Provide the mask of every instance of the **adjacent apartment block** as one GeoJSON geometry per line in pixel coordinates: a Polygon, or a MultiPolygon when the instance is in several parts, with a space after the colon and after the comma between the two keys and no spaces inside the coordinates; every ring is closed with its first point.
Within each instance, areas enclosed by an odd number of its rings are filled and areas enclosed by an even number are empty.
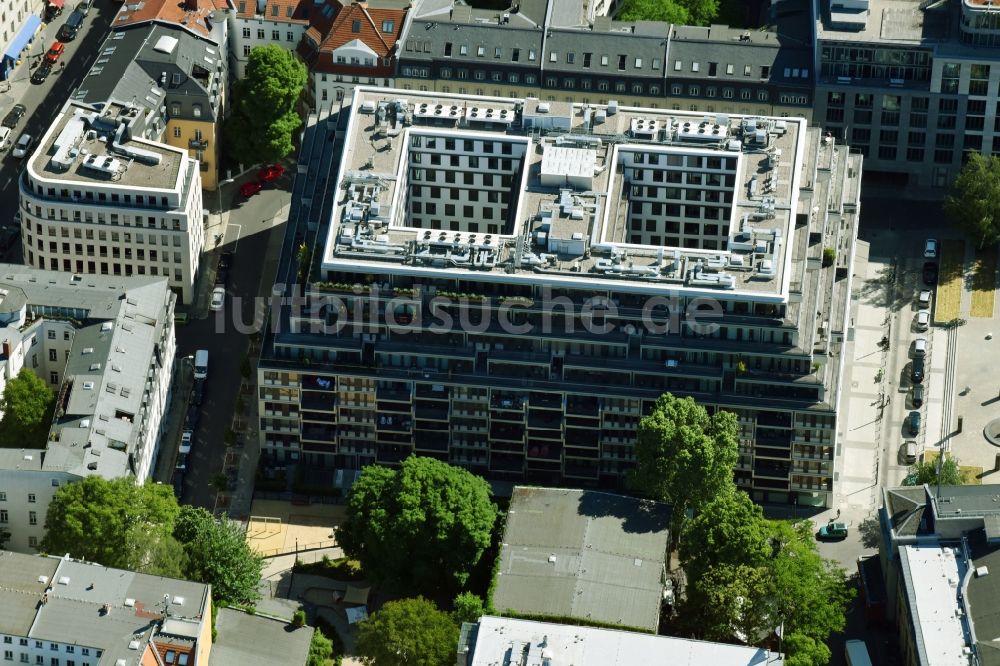
{"type": "Polygon", "coordinates": [[[831,501],[842,344],[847,320],[862,160],[800,119],[696,113],[604,105],[358,88],[347,127],[329,227],[320,231],[318,280],[306,286],[304,303],[282,311],[277,332],[268,334],[260,364],[260,436],[264,455],[275,462],[303,457],[312,466],[355,470],[372,463],[395,464],[413,453],[433,456],[495,478],[616,488],[634,461],[635,428],[663,392],[692,396],[709,408],[737,412],[741,429],[737,482],[758,500],[823,505],[831,501]]]}
{"type": "Polygon", "coordinates": [[[0,617],[0,635],[4,662],[61,666],[208,666],[212,652],[212,601],[210,585],[110,568],[64,557],[27,555],[0,551],[0,605],[5,610],[0,617]]]}
{"type": "Polygon", "coordinates": [[[20,75],[27,77],[28,61],[27,55],[30,48],[34,45],[36,55],[41,53],[39,45],[35,41],[36,34],[41,26],[43,6],[38,0],[13,0],[4,6],[4,10],[0,17],[0,45],[3,49],[2,60],[0,60],[0,80],[11,80],[15,70],[21,64],[20,75]]]}
{"type": "Polygon", "coordinates": [[[1000,509],[997,505],[996,488],[988,486],[924,486],[884,489],[880,517],[881,531],[880,556],[888,595],[887,614],[897,625],[902,662],[908,666],[930,666],[938,664],[966,664],[970,666],[995,666],[1000,663],[1000,534],[1000,509]]]}
{"type": "Polygon", "coordinates": [[[45,515],[53,495],[60,486],[94,474],[110,479],[128,475],[143,483],[148,478],[155,458],[171,384],[175,351],[173,320],[175,298],[163,277],[115,277],[42,270],[10,264],[0,266],[0,390],[25,367],[44,380],[58,397],[47,442],[26,442],[24,449],[0,449],[0,526],[11,533],[10,549],[23,552],[36,548],[44,534],[45,515]]]}
{"type": "Polygon", "coordinates": [[[768,29],[749,31],[715,25],[708,27],[681,26],[660,22],[624,22],[594,14],[595,3],[589,6],[570,0],[523,0],[506,9],[480,9],[458,2],[425,0],[413,10],[401,42],[397,88],[457,94],[517,97],[535,96],[544,101],[605,104],[614,99],[622,105],[713,113],[738,113],[746,115],[811,117],[813,73],[808,6],[804,2],[789,11],[781,11],[768,29]]]}
{"type": "Polygon", "coordinates": [[[1000,16],[993,4],[979,0],[947,0],[943,2],[913,2],[909,0],[813,0],[816,39],[815,56],[816,92],[814,120],[839,140],[845,140],[866,158],[866,176],[885,185],[910,185],[943,193],[963,164],[963,154],[969,150],[996,154],[1000,152],[1000,16]]]}
{"type": "MultiPolygon", "coordinates": [[[[323,5],[302,0],[235,0],[236,10],[231,17],[231,55],[233,63],[231,71],[234,78],[243,78],[251,50],[256,47],[273,44],[279,45],[289,50],[296,49],[310,24],[310,14],[322,14],[323,5]]],[[[340,3],[335,0],[330,0],[339,8],[340,3]]]]}
{"type": "Polygon", "coordinates": [[[751,646],[734,645],[582,626],[574,626],[490,616],[483,616],[477,623],[463,623],[458,645],[458,666],[534,666],[570,664],[577,666],[665,666],[677,664],[712,664],[716,666],[781,666],[784,662],[782,654],[751,646]]]}
{"type": "Polygon", "coordinates": [[[186,150],[148,139],[163,123],[158,104],[153,110],[126,100],[91,105],[72,100],[66,104],[40,140],[19,180],[22,235],[26,265],[78,275],[163,277],[185,302],[191,302],[204,241],[202,210],[201,168],[186,150]]]}

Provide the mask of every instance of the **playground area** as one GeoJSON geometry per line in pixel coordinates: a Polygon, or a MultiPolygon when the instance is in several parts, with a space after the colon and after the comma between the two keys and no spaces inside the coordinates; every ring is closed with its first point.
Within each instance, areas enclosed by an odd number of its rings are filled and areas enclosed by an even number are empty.
{"type": "Polygon", "coordinates": [[[336,547],[335,531],[344,519],[344,507],[339,505],[294,505],[288,502],[269,500],[254,500],[246,531],[246,539],[251,548],[263,557],[271,557],[306,550],[336,547]]]}

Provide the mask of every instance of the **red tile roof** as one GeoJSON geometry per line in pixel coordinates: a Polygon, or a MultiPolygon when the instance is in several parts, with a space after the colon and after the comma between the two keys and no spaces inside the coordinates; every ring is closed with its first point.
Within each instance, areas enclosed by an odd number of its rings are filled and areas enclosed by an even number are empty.
{"type": "Polygon", "coordinates": [[[207,36],[210,32],[207,16],[214,11],[230,9],[227,0],[145,0],[132,4],[122,4],[112,23],[112,29],[124,27],[155,20],[181,25],[196,33],[207,36]],[[136,11],[131,8],[139,7],[136,11]]]}
{"type": "Polygon", "coordinates": [[[250,19],[258,17],[276,22],[299,23],[306,23],[309,19],[311,0],[265,0],[262,14],[257,14],[258,0],[234,0],[237,10],[237,15],[241,18],[250,19]]]}
{"type": "Polygon", "coordinates": [[[355,2],[340,11],[325,30],[321,21],[312,21],[306,36],[318,44],[318,48],[308,49],[315,52],[329,53],[354,40],[359,40],[373,50],[379,58],[389,57],[393,52],[404,22],[407,9],[370,8],[363,2],[355,2]],[[382,27],[387,20],[392,22],[392,32],[383,32],[382,27]]]}

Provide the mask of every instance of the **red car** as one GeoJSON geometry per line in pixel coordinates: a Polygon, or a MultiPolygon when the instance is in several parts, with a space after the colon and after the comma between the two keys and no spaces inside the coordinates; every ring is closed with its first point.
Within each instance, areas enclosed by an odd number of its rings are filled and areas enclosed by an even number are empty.
{"type": "Polygon", "coordinates": [[[262,183],[268,183],[273,182],[280,178],[285,173],[285,168],[280,165],[271,165],[263,168],[258,172],[258,177],[262,183]]]}
{"type": "Polygon", "coordinates": [[[45,60],[50,63],[56,63],[65,50],[65,44],[56,40],[51,46],[45,56],[45,60]]]}
{"type": "Polygon", "coordinates": [[[248,198],[260,192],[263,187],[262,183],[256,181],[252,181],[243,184],[240,188],[240,194],[244,197],[248,198]]]}

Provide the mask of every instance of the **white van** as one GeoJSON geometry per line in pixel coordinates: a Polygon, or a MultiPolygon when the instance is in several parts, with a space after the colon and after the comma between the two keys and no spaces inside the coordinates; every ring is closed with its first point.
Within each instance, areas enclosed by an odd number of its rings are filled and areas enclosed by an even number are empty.
{"type": "Polygon", "coordinates": [[[197,350],[194,359],[194,379],[204,379],[207,377],[208,365],[208,359],[209,355],[207,350],[197,350]]]}

